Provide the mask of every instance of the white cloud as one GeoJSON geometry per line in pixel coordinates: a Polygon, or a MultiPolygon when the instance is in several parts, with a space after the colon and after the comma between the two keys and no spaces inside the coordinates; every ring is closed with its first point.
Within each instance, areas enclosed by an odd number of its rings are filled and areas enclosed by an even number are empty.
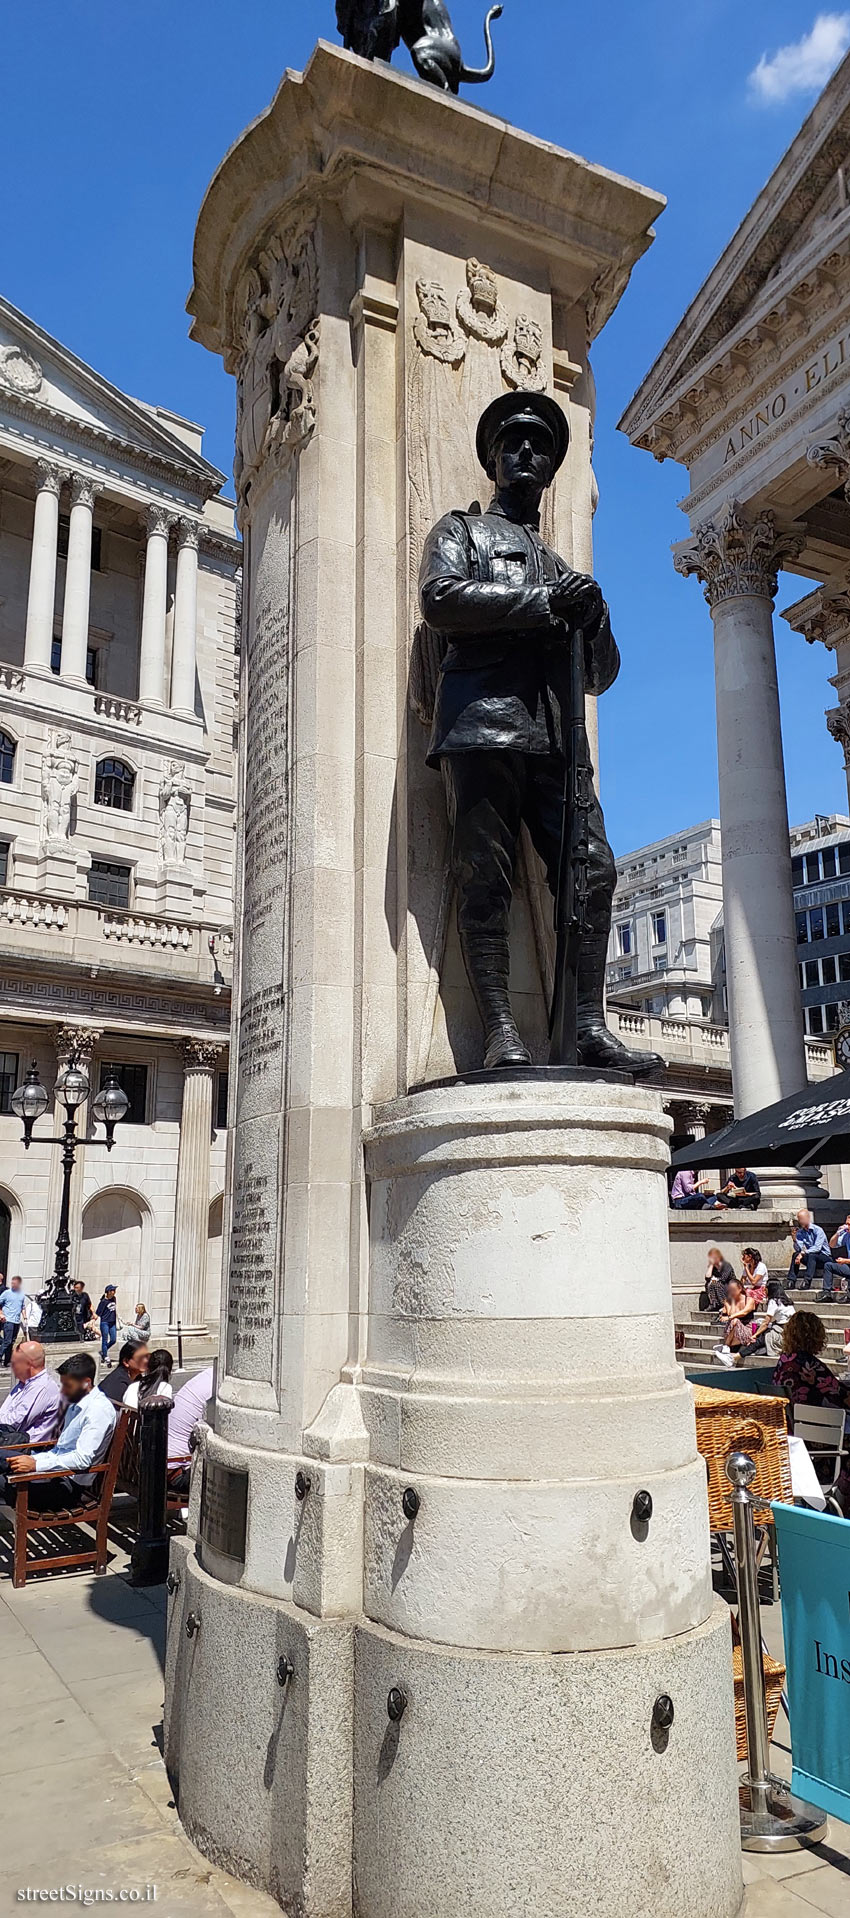
{"type": "Polygon", "coordinates": [[[819,14],[810,32],[797,42],[782,47],[770,58],[764,53],[750,77],[751,91],[760,104],[782,104],[794,95],[818,91],[823,87],[850,46],[850,12],[819,14]]]}

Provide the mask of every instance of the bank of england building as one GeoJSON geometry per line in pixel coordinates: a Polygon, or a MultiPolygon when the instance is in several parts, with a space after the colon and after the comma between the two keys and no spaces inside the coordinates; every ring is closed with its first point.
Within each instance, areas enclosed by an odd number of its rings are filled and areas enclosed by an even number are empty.
{"type": "Polygon", "coordinates": [[[202,455],[202,429],[166,409],[131,399],[13,307],[0,299],[0,1208],[0,1269],[22,1273],[28,1290],[38,1291],[51,1274],[61,1192],[61,1149],[37,1141],[59,1130],[47,1112],[27,1153],[10,1099],[33,1061],[50,1092],[63,1065],[84,1064],[94,1095],[112,1072],[130,1102],[111,1154],[91,1148],[93,1113],[85,1109],[71,1192],[71,1270],[95,1297],[107,1280],[117,1283],[122,1317],[142,1298],[157,1328],[205,1326],[218,1312],[230,1005],[237,609],[242,554],[220,474],[202,455]]]}

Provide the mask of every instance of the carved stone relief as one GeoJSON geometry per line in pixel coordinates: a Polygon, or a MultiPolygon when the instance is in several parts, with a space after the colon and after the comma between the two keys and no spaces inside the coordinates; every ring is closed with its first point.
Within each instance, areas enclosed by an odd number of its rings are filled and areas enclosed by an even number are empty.
{"type": "Polygon", "coordinates": [[[235,478],[242,515],[245,511],[251,484],[270,455],[289,457],[310,440],[316,424],[315,374],[319,356],[318,265],[313,229],[303,227],[272,243],[260,256],[258,264],[245,275],[238,302],[242,351],[237,364],[237,408],[235,478]]]}
{"type": "Polygon", "coordinates": [[[71,751],[71,736],[68,732],[51,730],[42,766],[42,797],[43,805],[42,838],[45,845],[64,846],[71,836],[73,805],[79,789],[78,764],[71,751]]]}
{"type": "Polygon", "coordinates": [[[516,318],[512,340],[504,345],[501,352],[501,369],[507,386],[527,391],[542,392],[547,390],[548,382],[545,368],[542,361],[543,333],[540,324],[525,313],[516,318]]]}
{"type": "Polygon", "coordinates": [[[186,780],[184,764],[172,760],[165,766],[159,787],[159,817],[161,862],[165,866],[182,865],[185,860],[191,800],[191,790],[186,780]]]}
{"type": "Polygon", "coordinates": [[[42,369],[34,357],[20,347],[12,345],[0,348],[0,387],[22,398],[34,398],[40,393],[43,383],[42,369]]]}

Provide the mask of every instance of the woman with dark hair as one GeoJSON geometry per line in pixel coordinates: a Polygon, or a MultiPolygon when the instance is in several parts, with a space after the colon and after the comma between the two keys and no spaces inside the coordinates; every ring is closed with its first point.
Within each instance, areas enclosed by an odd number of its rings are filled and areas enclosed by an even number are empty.
{"type": "Polygon", "coordinates": [[[727,1287],[727,1297],[720,1316],[720,1324],[723,1342],[714,1348],[714,1357],[724,1366],[733,1366],[736,1361],[736,1353],[749,1348],[754,1336],[756,1303],[749,1293],[745,1293],[743,1284],[734,1278],[727,1287]]]}
{"type": "Polygon", "coordinates": [[[752,1297],[756,1306],[762,1306],[766,1301],[768,1282],[768,1272],[759,1249],[752,1246],[744,1246],[741,1253],[743,1269],[742,1283],[748,1295],[752,1297]]]}
{"type": "Polygon", "coordinates": [[[164,1348],[150,1352],[146,1373],[126,1394],[124,1404],[132,1409],[140,1409],[153,1400],[166,1400],[173,1403],[173,1388],[171,1384],[171,1376],[174,1362],[172,1353],[164,1348]]]}
{"type": "Polygon", "coordinates": [[[755,1336],[750,1347],[750,1352],[765,1351],[769,1356],[778,1358],[782,1351],[784,1330],[791,1318],[795,1316],[795,1308],[788,1298],[780,1280],[769,1280],[767,1287],[767,1298],[763,1313],[757,1320],[755,1336]]]}
{"type": "MultiPolygon", "coordinates": [[[[826,1328],[817,1314],[798,1310],[786,1324],[783,1335],[783,1349],[774,1374],[774,1387],[788,1398],[792,1410],[797,1405],[842,1407],[850,1413],[850,1382],[842,1382],[820,1357],[826,1342],[826,1328]]],[[[846,1515],[850,1509],[850,1461],[845,1461],[836,1489],[836,1495],[846,1515]]]]}

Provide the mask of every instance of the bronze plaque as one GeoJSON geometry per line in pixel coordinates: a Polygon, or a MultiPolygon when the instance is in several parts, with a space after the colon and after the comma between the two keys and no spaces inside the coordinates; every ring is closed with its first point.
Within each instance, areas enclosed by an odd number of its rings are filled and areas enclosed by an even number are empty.
{"type": "Polygon", "coordinates": [[[212,1459],[207,1458],[204,1462],[201,1507],[201,1539],[211,1551],[244,1567],[246,1554],[249,1473],[233,1470],[212,1459]]]}

